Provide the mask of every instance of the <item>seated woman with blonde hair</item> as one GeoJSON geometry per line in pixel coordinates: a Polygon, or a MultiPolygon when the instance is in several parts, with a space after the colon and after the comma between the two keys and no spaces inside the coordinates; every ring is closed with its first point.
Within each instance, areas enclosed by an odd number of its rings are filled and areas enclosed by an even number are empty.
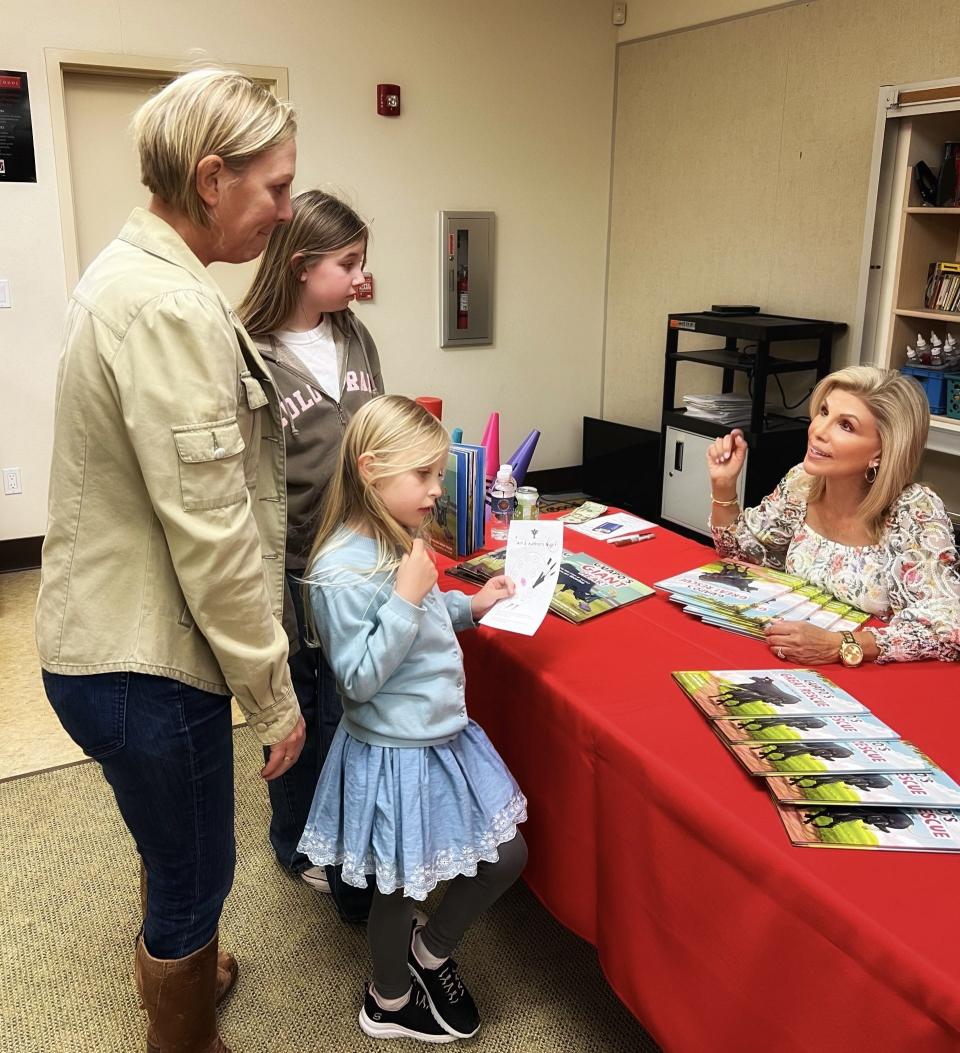
{"type": "Polygon", "coordinates": [[[929,405],[918,383],[898,373],[865,366],[845,368],[822,379],[811,395],[807,455],[758,506],[739,511],[735,486],[748,448],[738,429],[715,441],[706,452],[713,502],[710,525],[718,555],[794,573],[838,598],[887,622],[884,626],[851,633],[831,632],[805,622],[773,621],[765,628],[767,644],[779,659],[797,664],[909,661],[930,658],[953,662],[960,659],[960,575],[952,526],[939,497],[927,487],[913,481],[926,441],[930,418],[929,405]]]}

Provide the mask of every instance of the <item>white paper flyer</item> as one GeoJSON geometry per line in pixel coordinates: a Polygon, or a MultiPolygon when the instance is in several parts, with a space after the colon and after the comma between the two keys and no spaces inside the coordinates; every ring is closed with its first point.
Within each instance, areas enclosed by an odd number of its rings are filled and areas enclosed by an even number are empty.
{"type": "Polygon", "coordinates": [[[516,590],[514,595],[497,603],[481,620],[482,625],[530,636],[536,632],[546,615],[556,587],[562,555],[563,525],[560,521],[514,521],[510,524],[504,573],[513,580],[516,590]]]}

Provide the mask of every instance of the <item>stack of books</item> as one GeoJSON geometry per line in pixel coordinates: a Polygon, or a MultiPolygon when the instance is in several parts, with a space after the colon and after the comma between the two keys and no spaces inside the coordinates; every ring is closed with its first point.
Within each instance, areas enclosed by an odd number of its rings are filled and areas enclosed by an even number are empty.
{"type": "Polygon", "coordinates": [[[751,776],[764,780],[791,841],[797,846],[944,852],[960,852],[960,786],[921,751],[901,738],[861,703],[818,672],[806,669],[674,672],[674,679],[707,719],[719,738],[751,776]]]}
{"type": "Polygon", "coordinates": [[[431,544],[437,551],[456,559],[469,555],[483,546],[485,537],[485,482],[486,450],[481,446],[460,443],[451,445],[440,496],[435,504],[433,517],[424,530],[431,544]]]}
{"type": "Polygon", "coordinates": [[[924,300],[924,308],[955,312],[960,304],[960,261],[937,261],[929,264],[924,300]]]}
{"type": "Polygon", "coordinates": [[[803,621],[834,632],[856,631],[869,619],[869,615],[845,603],[794,575],[734,560],[718,560],[654,584],[669,593],[671,601],[681,604],[684,610],[708,624],[753,637],[763,638],[765,625],[772,620],[803,621]]]}
{"type": "MultiPolygon", "coordinates": [[[[549,610],[568,621],[578,624],[610,611],[627,605],[655,593],[652,588],[589,556],[564,550],[554,593],[549,610]]],[[[462,580],[482,584],[495,575],[503,573],[506,561],[506,547],[496,551],[475,557],[448,569],[447,573],[462,580]]]]}

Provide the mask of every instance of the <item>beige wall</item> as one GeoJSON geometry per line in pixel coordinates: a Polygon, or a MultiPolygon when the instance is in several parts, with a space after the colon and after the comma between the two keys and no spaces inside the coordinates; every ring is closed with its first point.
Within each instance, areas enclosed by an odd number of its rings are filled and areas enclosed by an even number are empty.
{"type": "MultiPolygon", "coordinates": [[[[619,47],[603,409],[606,418],[649,427],[658,427],[666,314],[671,311],[698,310],[717,302],[756,303],[769,310],[854,323],[869,173],[880,85],[943,78],[960,74],[960,21],[954,0],[818,0],[619,47]]],[[[948,506],[960,510],[960,479],[954,461],[930,457],[927,463],[948,506]]],[[[718,390],[716,371],[685,370],[689,389],[718,390]]],[[[833,358],[836,367],[849,363],[859,352],[843,337],[833,358]]]]}
{"type": "Polygon", "coordinates": [[[803,2],[803,0],[787,0],[781,3],[759,2],[755,0],[628,0],[626,24],[618,28],[618,40],[623,42],[671,32],[681,29],[740,17],[758,11],[787,6],[791,3],[803,2]]]}
{"type": "Polygon", "coordinates": [[[1,312],[0,465],[23,468],[24,496],[0,498],[0,540],[43,533],[55,374],[65,290],[43,47],[186,57],[197,47],[218,60],[289,67],[291,96],[302,110],[298,188],[319,184],[345,192],[374,221],[370,260],[377,282],[377,301],[356,308],[377,338],[390,390],[443,396],[446,420],[477,440],[490,408],[501,411],[501,453],[508,454],[532,426],[542,430],[536,468],[579,463],[580,417],[600,410],[600,370],[615,39],[608,4],[566,0],[442,4],[431,0],[353,4],[297,0],[284,5],[182,2],[40,0],[37,4],[6,5],[0,48],[0,68],[25,69],[29,74],[39,182],[0,186],[0,276],[10,279],[15,308],[1,312]],[[437,211],[442,208],[497,211],[496,343],[493,348],[440,351],[438,344],[437,211]],[[375,84],[384,80],[402,85],[404,115],[393,121],[375,116],[375,84]]]}

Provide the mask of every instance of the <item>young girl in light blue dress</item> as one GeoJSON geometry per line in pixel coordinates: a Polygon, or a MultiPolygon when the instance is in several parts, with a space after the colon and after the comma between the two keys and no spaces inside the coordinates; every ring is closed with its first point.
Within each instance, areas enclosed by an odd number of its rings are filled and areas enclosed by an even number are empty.
{"type": "Polygon", "coordinates": [[[513,582],[500,575],[472,597],[458,591],[440,592],[432,556],[419,534],[441,492],[450,439],[440,423],[415,402],[399,396],[381,396],[366,404],[349,423],[304,580],[315,631],[338,682],[345,710],[322,771],[300,847],[315,865],[342,865],[342,880],[362,888],[371,874],[376,884],[368,925],[374,982],[366,988],[358,1022],[365,1033],[378,1038],[411,1037],[432,1043],[475,1035],[480,1023],[477,1009],[451,955],[469,926],[516,880],[526,862],[526,845],[516,826],[526,818],[526,799],[483,731],[467,717],[462,653],[455,632],[470,628],[500,599],[513,593],[513,582]],[[440,882],[450,882],[437,909],[422,928],[414,924],[414,907],[440,882]]]}

